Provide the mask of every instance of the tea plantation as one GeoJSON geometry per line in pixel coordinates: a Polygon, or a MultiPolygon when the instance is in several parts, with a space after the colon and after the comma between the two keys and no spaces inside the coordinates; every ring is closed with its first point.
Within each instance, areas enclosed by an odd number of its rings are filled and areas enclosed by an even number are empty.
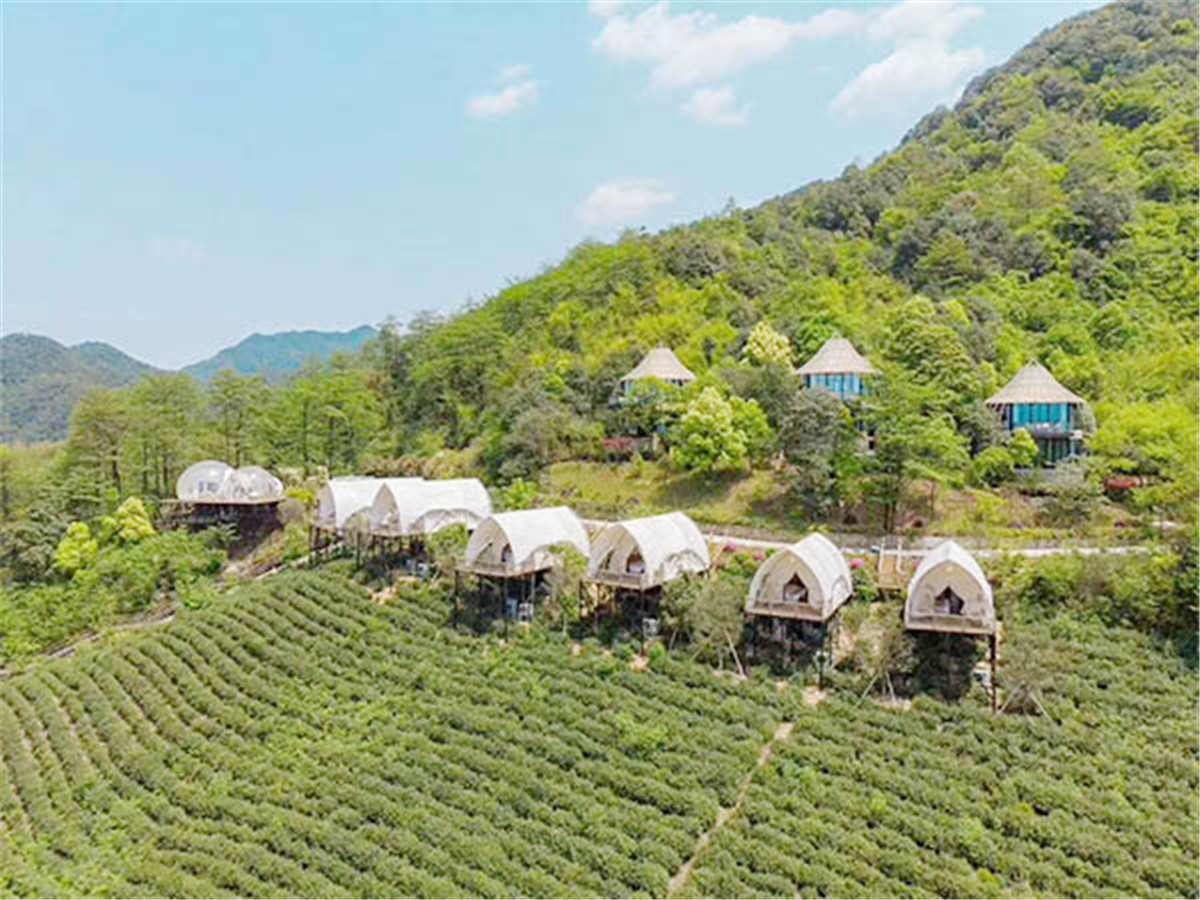
{"type": "Polygon", "coordinates": [[[1069,669],[1043,699],[1050,716],[992,716],[976,698],[950,704],[920,696],[909,712],[887,710],[844,689],[811,707],[797,689],[717,677],[706,667],[658,655],[644,672],[595,646],[574,647],[538,627],[502,640],[459,634],[447,625],[448,599],[415,587],[382,606],[361,588],[333,574],[304,573],[250,585],[165,627],[41,665],[0,684],[0,894],[182,896],[606,896],[696,894],[752,896],[1191,895],[1197,894],[1197,692],[1195,676],[1179,660],[1132,633],[1044,624],[1046,642],[1069,669]],[[771,738],[785,721],[794,725],[787,737],[771,738]]]}

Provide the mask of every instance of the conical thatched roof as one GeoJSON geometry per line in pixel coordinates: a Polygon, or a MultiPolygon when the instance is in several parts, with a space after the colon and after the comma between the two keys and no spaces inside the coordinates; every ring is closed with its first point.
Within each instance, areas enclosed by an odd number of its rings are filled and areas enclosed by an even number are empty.
{"type": "Polygon", "coordinates": [[[836,337],[826,341],[812,358],[798,370],[800,375],[831,374],[849,374],[872,375],[879,372],[861,355],[847,339],[836,337]]]}
{"type": "Polygon", "coordinates": [[[689,382],[695,380],[695,375],[682,364],[670,348],[660,346],[650,350],[637,366],[620,380],[631,381],[648,378],[655,378],[665,381],[680,381],[689,382]]]}
{"type": "Polygon", "coordinates": [[[988,405],[1022,404],[1035,403],[1057,403],[1084,404],[1083,399],[1060,384],[1046,368],[1038,362],[1034,361],[1021,368],[1009,382],[986,401],[988,405]]]}

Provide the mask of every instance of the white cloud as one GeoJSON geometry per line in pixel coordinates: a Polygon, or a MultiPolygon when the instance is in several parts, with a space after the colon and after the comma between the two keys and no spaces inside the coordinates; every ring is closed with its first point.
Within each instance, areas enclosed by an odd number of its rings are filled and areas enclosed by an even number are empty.
{"type": "Polygon", "coordinates": [[[863,15],[843,10],[827,10],[806,20],[796,22],[752,15],[723,24],[716,14],[702,10],[674,15],[665,0],[632,17],[621,15],[612,17],[593,41],[593,46],[615,60],[651,63],[651,83],[660,88],[690,87],[710,83],[778,55],[798,38],[824,39],[861,29],[863,15]]]}
{"type": "Polygon", "coordinates": [[[893,46],[889,56],[868,66],[840,90],[829,105],[834,112],[849,117],[909,111],[920,104],[953,99],[970,75],[982,67],[985,57],[981,48],[950,48],[951,38],[983,14],[983,8],[960,0],[903,0],[878,10],[827,9],[808,18],[796,20],[750,15],[727,21],[707,9],[674,14],[666,0],[635,12],[624,12],[605,0],[590,0],[589,9],[606,20],[591,45],[613,61],[647,64],[651,86],[666,93],[688,88],[692,92],[681,108],[696,120],[715,125],[735,124],[746,121],[746,109],[736,107],[732,85],[716,86],[749,67],[775,59],[799,41],[825,41],[848,36],[893,46]]]}
{"type": "Polygon", "coordinates": [[[903,0],[873,17],[867,25],[866,36],[874,40],[891,42],[895,48],[886,58],[868,66],[840,90],[830,103],[830,109],[848,118],[862,117],[902,111],[933,102],[950,102],[958,96],[970,75],[979,70],[985,62],[984,51],[979,47],[951,50],[949,40],[965,26],[984,13],[980,7],[949,0],[945,2],[924,2],[920,0],[903,0]]]}
{"type": "Polygon", "coordinates": [[[953,0],[934,2],[927,0],[903,0],[881,12],[870,21],[867,28],[867,36],[874,40],[888,40],[900,44],[912,41],[947,41],[964,26],[984,13],[981,7],[963,4],[953,0]]]}
{"type": "Polygon", "coordinates": [[[906,109],[920,102],[951,102],[959,95],[968,77],[983,66],[985,59],[984,51],[977,47],[952,52],[943,44],[933,41],[906,43],[881,61],[867,67],[839,91],[829,105],[832,110],[849,118],[860,117],[897,109],[906,109]]]}
{"type": "Polygon", "coordinates": [[[589,0],[588,5],[588,9],[591,14],[600,18],[607,19],[614,15],[628,0],[589,0]]]}
{"type": "Polygon", "coordinates": [[[700,88],[694,91],[690,97],[682,106],[683,111],[696,120],[704,124],[724,126],[739,125],[744,124],[748,118],[748,108],[738,107],[733,87],[726,85],[718,88],[700,88]]]}
{"type": "Polygon", "coordinates": [[[496,80],[504,86],[499,91],[476,95],[467,101],[466,110],[469,115],[478,118],[495,118],[509,115],[531,104],[538,98],[539,90],[538,82],[529,77],[532,68],[524,63],[501,68],[496,80]]]}
{"type": "Polygon", "coordinates": [[[500,83],[505,83],[527,79],[530,75],[532,71],[532,67],[527,64],[514,64],[503,67],[498,74],[497,79],[500,83]]]}
{"type": "Polygon", "coordinates": [[[584,224],[593,226],[623,224],[640,218],[654,208],[673,202],[675,197],[662,182],[654,179],[630,179],[605,182],[594,188],[577,209],[577,216],[584,224]]]}

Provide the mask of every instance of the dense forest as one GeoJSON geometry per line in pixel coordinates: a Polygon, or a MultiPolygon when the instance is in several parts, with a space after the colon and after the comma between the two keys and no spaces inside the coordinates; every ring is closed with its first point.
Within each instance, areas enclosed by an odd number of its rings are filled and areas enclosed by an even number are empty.
{"type": "Polygon", "coordinates": [[[1121,474],[1123,510],[1135,519],[1174,519],[1186,545],[1195,536],[1199,391],[1197,372],[1197,24],[1194,3],[1124,1],[1064,22],[970,85],[958,105],[926,115],[895,150],[873,163],[745,210],[737,208],[657,234],[627,233],[613,243],[576,246],[561,264],[452,315],[422,314],[402,330],[389,322],[360,351],[307,367],[283,384],[224,370],[203,385],[185,374],[150,374],[129,388],[95,388],[77,403],[64,446],[0,448],[0,554],[10,579],[45,578],[70,523],[111,517],[127,497],[167,498],[182,468],[203,456],[266,465],[296,486],[308,476],[353,472],[485,475],[492,484],[534,490],[547,468],[567,460],[604,460],[630,435],[659,434],[668,448],[651,472],[761,472],[803,520],[893,529],[916,484],[988,490],[1013,486],[1029,460],[1027,443],[1004,435],[982,401],[1030,359],[1040,359],[1062,383],[1088,400],[1092,436],[1075,485],[1057,499],[1054,524],[1067,527],[1087,520],[1104,484],[1121,474]],[[875,434],[874,453],[865,453],[843,408],[822,392],[801,390],[793,369],[837,333],[848,338],[884,372],[862,415],[875,434]],[[618,379],[656,344],[670,345],[699,378],[685,389],[651,388],[614,403],[618,379]]]}

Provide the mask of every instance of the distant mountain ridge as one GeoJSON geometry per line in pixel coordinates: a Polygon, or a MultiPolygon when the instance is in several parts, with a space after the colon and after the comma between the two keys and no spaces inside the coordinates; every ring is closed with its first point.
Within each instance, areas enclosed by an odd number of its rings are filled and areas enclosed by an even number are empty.
{"type": "Polygon", "coordinates": [[[338,352],[357,352],[377,331],[367,324],[348,331],[338,332],[310,330],[281,332],[267,335],[254,333],[233,346],[222,350],[210,358],[184,367],[180,371],[202,381],[206,381],[223,369],[231,369],[243,375],[259,374],[272,381],[296,371],[310,358],[326,359],[338,352]]]}
{"type": "MultiPolygon", "coordinates": [[[[106,343],[91,341],[68,347],[48,337],[21,332],[0,336],[0,442],[35,442],[65,439],[71,413],[82,394],[95,387],[115,388],[132,384],[145,375],[164,371],[132,357],[106,343]]],[[[374,328],[366,325],[345,332],[295,331],[266,335],[256,333],[208,358],[180,370],[203,382],[227,367],[243,374],[260,374],[269,379],[279,379],[299,369],[309,358],[327,359],[337,351],[355,352],[376,333],[374,328]]]]}

